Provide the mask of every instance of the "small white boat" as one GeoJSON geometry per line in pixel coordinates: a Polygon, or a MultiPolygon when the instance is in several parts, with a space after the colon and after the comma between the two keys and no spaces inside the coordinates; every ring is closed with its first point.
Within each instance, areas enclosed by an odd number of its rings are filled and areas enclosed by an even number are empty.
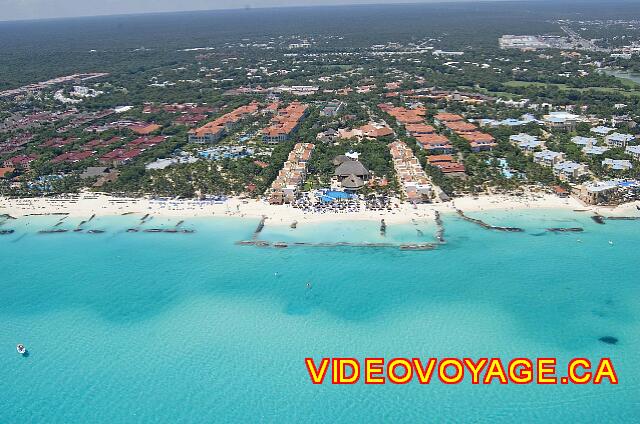
{"type": "Polygon", "coordinates": [[[27,351],[26,347],[22,344],[18,344],[16,348],[18,353],[21,355],[25,355],[27,352],[27,351]]]}

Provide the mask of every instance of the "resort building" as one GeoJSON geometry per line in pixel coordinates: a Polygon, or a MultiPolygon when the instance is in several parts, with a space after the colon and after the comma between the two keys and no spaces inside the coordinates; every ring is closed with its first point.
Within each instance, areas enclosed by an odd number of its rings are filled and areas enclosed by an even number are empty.
{"type": "Polygon", "coordinates": [[[322,110],[321,109],[320,115],[326,117],[336,117],[343,105],[342,101],[334,100],[334,101],[328,102],[322,110]]]}
{"type": "Polygon", "coordinates": [[[38,158],[36,155],[20,155],[11,158],[4,161],[3,166],[8,168],[8,167],[25,170],[26,171],[30,170],[30,164],[38,158]]]}
{"type": "Polygon", "coordinates": [[[447,123],[456,122],[460,122],[464,120],[465,119],[461,116],[456,114],[444,113],[439,113],[434,116],[434,122],[439,125],[444,125],[447,123]]]}
{"type": "Polygon", "coordinates": [[[521,134],[511,135],[509,141],[514,144],[522,150],[526,152],[531,152],[544,147],[544,142],[538,139],[538,137],[534,136],[524,133],[519,133],[521,134]]]}
{"type": "Polygon", "coordinates": [[[382,137],[386,137],[394,135],[394,131],[385,124],[381,123],[371,122],[359,128],[351,129],[338,129],[338,137],[341,139],[354,139],[362,140],[363,138],[374,139],[382,137]]]}
{"type": "Polygon", "coordinates": [[[526,142],[529,143],[534,142],[539,140],[540,139],[536,136],[531,135],[525,133],[521,133],[513,135],[512,134],[509,138],[510,143],[518,144],[522,142],[526,142]]]}
{"type": "Polygon", "coordinates": [[[564,153],[556,152],[548,150],[542,150],[544,151],[534,153],[534,162],[546,166],[553,166],[558,163],[564,160],[564,153]]]}
{"type": "Polygon", "coordinates": [[[552,128],[568,130],[574,130],[577,124],[581,119],[580,115],[576,115],[568,112],[561,111],[556,112],[552,112],[547,115],[543,117],[544,122],[548,127],[552,128]]]}
{"type": "Polygon", "coordinates": [[[423,134],[425,135],[416,136],[416,139],[419,145],[425,150],[430,153],[440,153],[444,154],[453,152],[453,147],[450,142],[448,138],[442,135],[438,134],[423,134]]]}
{"type": "Polygon", "coordinates": [[[478,129],[476,126],[470,123],[462,121],[457,121],[453,122],[445,122],[444,125],[450,130],[455,133],[460,135],[460,134],[476,132],[478,129]]]}
{"type": "Polygon", "coordinates": [[[87,159],[91,158],[95,152],[91,151],[71,151],[59,155],[55,157],[50,161],[53,163],[76,163],[81,161],[87,159]]]}
{"type": "Polygon", "coordinates": [[[4,179],[10,177],[8,176],[12,175],[15,170],[15,168],[11,167],[0,167],[0,179],[4,179]]]}
{"type": "Polygon", "coordinates": [[[590,131],[596,134],[601,136],[605,136],[616,129],[608,127],[603,126],[599,126],[597,127],[591,128],[590,131]]]}
{"type": "Polygon", "coordinates": [[[488,134],[476,131],[474,132],[464,133],[459,135],[463,138],[469,143],[472,151],[475,152],[487,151],[491,150],[497,146],[494,137],[488,134]]]}
{"type": "Polygon", "coordinates": [[[639,161],[640,161],[640,146],[627,146],[624,152],[630,155],[631,155],[634,160],[639,161]]]}
{"type": "Polygon", "coordinates": [[[557,176],[562,180],[567,181],[574,181],[580,177],[588,174],[588,169],[587,165],[571,161],[564,161],[556,163],[553,167],[553,173],[557,176]]]}
{"type": "Polygon", "coordinates": [[[406,124],[405,128],[408,134],[413,137],[416,137],[435,133],[435,129],[433,126],[426,124],[406,124]]]}
{"type": "Polygon", "coordinates": [[[370,123],[363,126],[359,129],[362,133],[365,138],[377,138],[386,137],[394,135],[394,131],[389,127],[385,124],[379,123],[370,123]]]}
{"type": "Polygon", "coordinates": [[[412,202],[419,203],[431,200],[433,188],[427,176],[422,167],[410,148],[403,141],[395,141],[389,145],[392,158],[399,182],[408,200],[412,202]]]}
{"type": "Polygon", "coordinates": [[[628,134],[614,133],[605,137],[605,141],[609,146],[616,147],[626,147],[628,143],[634,140],[635,136],[628,134]]]}
{"type": "Polygon", "coordinates": [[[316,139],[321,142],[328,143],[332,143],[336,141],[339,136],[339,132],[331,128],[317,134],[316,139]]]}
{"type": "Polygon", "coordinates": [[[593,145],[595,146],[588,146],[583,148],[582,151],[584,154],[592,156],[593,155],[601,155],[608,151],[610,149],[609,148],[601,146],[597,146],[593,145]]]}
{"type": "Polygon", "coordinates": [[[426,109],[422,107],[417,107],[412,109],[401,107],[395,107],[386,103],[378,105],[380,109],[392,116],[402,125],[415,124],[424,124],[425,121],[426,109]]]}
{"type": "Polygon", "coordinates": [[[308,106],[299,102],[293,102],[288,106],[278,111],[277,115],[273,117],[269,126],[262,130],[262,141],[271,144],[276,144],[280,142],[288,140],[298,129],[301,123],[307,115],[308,111],[308,106]]]}
{"type": "Polygon", "coordinates": [[[297,194],[307,175],[307,164],[316,145],[309,143],[298,143],[290,153],[286,162],[276,178],[273,182],[269,191],[269,203],[276,204],[289,203],[295,200],[297,194]]]}
{"type": "Polygon", "coordinates": [[[576,137],[571,138],[571,142],[579,146],[587,147],[596,145],[598,141],[596,138],[579,136],[574,136],[576,137]]]}
{"type": "Polygon", "coordinates": [[[132,149],[128,150],[124,148],[119,148],[103,155],[99,159],[100,163],[106,166],[111,166],[115,167],[123,165],[129,162],[137,157],[143,153],[144,149],[132,149]]]}
{"type": "Polygon", "coordinates": [[[607,158],[602,161],[602,165],[616,171],[623,171],[630,170],[634,167],[630,160],[619,160],[607,158]]]}
{"type": "Polygon", "coordinates": [[[599,204],[608,203],[618,188],[616,181],[600,181],[585,184],[580,189],[579,198],[586,203],[594,205],[599,204]]]}
{"type": "Polygon", "coordinates": [[[135,133],[139,135],[148,135],[162,128],[161,125],[156,124],[152,123],[148,124],[144,123],[146,124],[134,125],[129,126],[129,129],[135,133]]]}
{"type": "Polygon", "coordinates": [[[640,197],[640,182],[633,180],[610,180],[606,181],[591,182],[582,185],[579,190],[579,198],[586,203],[594,205],[614,205],[635,200],[640,197]]]}
{"type": "Polygon", "coordinates": [[[250,104],[240,107],[206,124],[199,128],[189,131],[188,136],[188,141],[192,143],[205,144],[210,144],[218,142],[221,138],[225,136],[241,121],[248,116],[254,114],[258,111],[258,105],[255,101],[250,104]]]}
{"type": "Polygon", "coordinates": [[[346,191],[356,191],[362,188],[369,179],[370,173],[362,163],[358,159],[358,153],[346,153],[348,154],[338,156],[332,161],[337,167],[334,174],[342,188],[346,191]]]}
{"type": "Polygon", "coordinates": [[[437,167],[442,172],[451,176],[465,176],[465,169],[464,165],[456,161],[453,156],[449,155],[434,155],[428,157],[427,160],[428,164],[437,167]]]}
{"type": "MultiPolygon", "coordinates": [[[[481,119],[478,121],[481,127],[485,126],[496,127],[502,126],[515,127],[526,125],[532,123],[540,124],[542,121],[537,120],[534,115],[527,114],[523,114],[520,119],[508,118],[503,120],[485,119],[481,119]]],[[[500,99],[496,102],[498,103],[500,99]]]]}

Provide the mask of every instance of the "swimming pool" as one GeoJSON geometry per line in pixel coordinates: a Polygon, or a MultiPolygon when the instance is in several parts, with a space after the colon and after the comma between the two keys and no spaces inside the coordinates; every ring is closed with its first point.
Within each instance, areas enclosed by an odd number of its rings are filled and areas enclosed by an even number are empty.
{"type": "Polygon", "coordinates": [[[356,198],[356,196],[345,192],[340,191],[326,190],[322,190],[322,194],[319,198],[324,202],[329,202],[340,199],[351,199],[356,198]]]}

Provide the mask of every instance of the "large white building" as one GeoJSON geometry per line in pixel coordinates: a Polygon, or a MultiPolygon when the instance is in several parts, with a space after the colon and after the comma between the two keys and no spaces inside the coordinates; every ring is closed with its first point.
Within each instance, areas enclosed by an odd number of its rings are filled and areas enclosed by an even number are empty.
{"type": "Polygon", "coordinates": [[[626,147],[627,144],[635,139],[635,136],[628,134],[622,134],[616,132],[605,137],[605,142],[609,145],[613,147],[626,147]]]}
{"type": "Polygon", "coordinates": [[[534,153],[534,162],[547,166],[553,166],[558,163],[564,161],[564,154],[560,152],[556,152],[548,150],[542,150],[544,151],[534,153]]]}
{"type": "Polygon", "coordinates": [[[627,146],[625,152],[633,157],[634,160],[639,161],[640,161],[640,146],[627,146]]]}

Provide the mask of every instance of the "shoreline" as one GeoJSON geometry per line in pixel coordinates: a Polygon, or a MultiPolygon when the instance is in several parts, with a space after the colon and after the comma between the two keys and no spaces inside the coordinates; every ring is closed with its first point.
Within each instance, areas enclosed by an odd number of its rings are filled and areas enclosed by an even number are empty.
{"type": "Polygon", "coordinates": [[[422,204],[414,206],[410,204],[394,202],[393,211],[364,211],[345,213],[321,213],[305,212],[287,205],[272,205],[260,200],[230,197],[226,202],[203,202],[195,200],[171,200],[161,201],[144,198],[123,198],[85,193],[74,197],[28,198],[11,199],[0,197],[0,214],[6,214],[18,218],[37,215],[42,216],[64,214],[71,217],[145,215],[160,217],[180,217],[189,218],[202,217],[260,219],[265,216],[272,223],[290,224],[295,221],[303,223],[367,220],[365,221],[379,221],[383,219],[388,223],[406,223],[416,219],[435,219],[436,212],[443,213],[455,213],[457,208],[465,212],[504,211],[517,211],[531,209],[554,209],[596,214],[607,216],[638,216],[637,202],[611,207],[586,205],[572,197],[562,198],[548,194],[530,193],[522,196],[496,195],[469,196],[458,198],[446,203],[422,204]]]}

